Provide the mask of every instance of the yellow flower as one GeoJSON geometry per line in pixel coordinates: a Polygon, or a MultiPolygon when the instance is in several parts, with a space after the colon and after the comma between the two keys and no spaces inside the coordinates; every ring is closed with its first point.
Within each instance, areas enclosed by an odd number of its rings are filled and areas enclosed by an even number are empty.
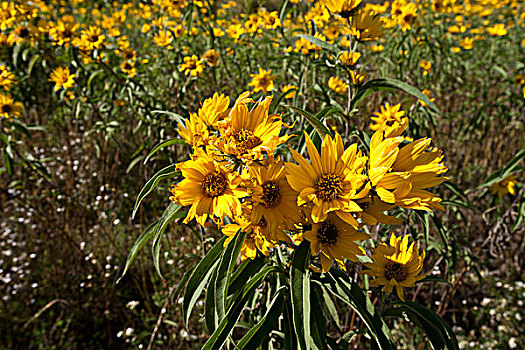
{"type": "MultiPolygon", "coordinates": [[[[431,102],[434,102],[435,100],[435,98],[431,97],[431,91],[427,89],[425,89],[421,92],[429,98],[431,102]]],[[[419,102],[423,107],[427,107],[427,105],[424,101],[420,100],[418,100],[419,102]]]]}
{"type": "Polygon", "coordinates": [[[361,55],[359,52],[349,52],[345,51],[339,56],[339,60],[344,64],[349,66],[353,66],[356,65],[357,62],[361,55]]]}
{"type": "Polygon", "coordinates": [[[349,86],[340,79],[341,78],[335,77],[330,77],[329,81],[328,82],[328,87],[332,90],[340,94],[345,94],[347,91],[349,86]]]}
{"type": "Polygon", "coordinates": [[[19,102],[15,102],[11,96],[7,95],[0,94],[0,117],[8,119],[17,118],[21,115],[23,108],[22,104],[19,102]]]}
{"type": "Polygon", "coordinates": [[[204,68],[204,62],[198,59],[199,58],[195,55],[191,55],[193,56],[188,56],[184,57],[184,63],[179,66],[179,71],[183,72],[187,75],[191,74],[191,76],[195,77],[200,75],[203,72],[204,68]]]}
{"type": "Polygon", "coordinates": [[[203,58],[205,59],[209,66],[210,66],[214,67],[219,65],[219,54],[216,50],[212,49],[210,49],[204,54],[203,58]]]}
{"type": "Polygon", "coordinates": [[[379,44],[380,45],[375,45],[371,46],[372,51],[376,53],[382,52],[384,50],[384,46],[379,44]]]}
{"type": "Polygon", "coordinates": [[[507,35],[508,31],[505,27],[505,25],[503,24],[495,24],[495,25],[491,27],[487,27],[486,30],[490,35],[495,36],[503,36],[507,35]]]}
{"type": "Polygon", "coordinates": [[[342,220],[355,227],[359,227],[358,223],[352,214],[363,210],[353,201],[365,197],[368,193],[368,188],[363,189],[367,176],[363,174],[366,164],[367,157],[357,150],[357,144],[353,144],[345,150],[341,136],[337,133],[333,139],[328,134],[324,139],[320,154],[307,134],[305,133],[306,144],[310,158],[310,162],[294,150],[290,149],[294,159],[298,164],[286,163],[287,179],[293,189],[299,193],[297,200],[299,206],[309,203],[313,204],[311,215],[313,222],[317,223],[326,220],[329,212],[335,212],[342,220]]]}
{"type": "Polygon", "coordinates": [[[351,16],[353,12],[362,2],[362,0],[321,0],[321,2],[330,12],[338,14],[342,17],[347,18],[351,16]]]}
{"type": "Polygon", "coordinates": [[[369,284],[373,287],[384,284],[383,291],[391,293],[394,287],[400,299],[404,302],[404,292],[403,287],[413,287],[416,282],[426,277],[425,275],[420,275],[422,269],[425,256],[425,251],[419,252],[417,243],[412,243],[409,247],[408,242],[408,235],[396,237],[393,233],[389,245],[383,243],[376,247],[371,256],[373,263],[364,263],[368,270],[359,271],[362,274],[367,274],[375,278],[369,284]]]}
{"type": "Polygon", "coordinates": [[[516,74],[514,77],[514,83],[519,86],[525,85],[525,75],[521,74],[516,74]]]}
{"type": "Polygon", "coordinates": [[[253,86],[255,92],[259,91],[266,92],[271,91],[274,87],[273,81],[276,77],[271,75],[271,70],[265,70],[259,67],[259,74],[251,74],[252,80],[249,84],[249,86],[253,86]]]}
{"type": "Polygon", "coordinates": [[[384,23],[379,15],[369,11],[361,11],[353,17],[352,26],[350,29],[350,34],[356,37],[358,41],[364,42],[369,41],[375,41],[384,36],[385,34],[382,27],[384,23]]]}
{"type": "Polygon", "coordinates": [[[460,46],[465,50],[470,50],[472,49],[474,45],[474,41],[472,38],[466,37],[460,41],[460,46]]]}
{"type": "Polygon", "coordinates": [[[202,105],[198,112],[199,116],[207,125],[212,127],[218,130],[218,122],[224,119],[227,115],[229,105],[230,101],[230,98],[222,94],[216,92],[212,97],[205,100],[202,105]]]}
{"type": "Polygon", "coordinates": [[[437,149],[428,150],[431,139],[425,138],[411,142],[401,148],[397,148],[405,138],[399,136],[409,124],[407,123],[398,128],[389,130],[389,135],[382,131],[375,131],[370,144],[370,165],[369,174],[372,187],[383,202],[397,205],[404,208],[431,211],[435,209],[444,210],[440,198],[424,189],[440,184],[449,178],[439,176],[449,169],[441,163],[443,159],[442,152],[437,149]]]}
{"type": "Polygon", "coordinates": [[[352,82],[352,84],[358,86],[363,84],[365,79],[366,79],[367,74],[362,72],[351,70],[350,69],[350,74],[352,82]]]}
{"type": "Polygon", "coordinates": [[[269,249],[273,247],[273,244],[265,238],[265,236],[262,232],[262,227],[266,224],[260,223],[254,224],[249,218],[249,209],[245,209],[244,215],[235,216],[234,220],[236,223],[224,225],[222,228],[222,233],[229,237],[224,244],[225,248],[229,244],[239,230],[246,233],[246,236],[243,242],[240,253],[242,262],[247,259],[255,259],[257,255],[257,250],[267,256],[269,253],[269,249]]]}
{"type": "Polygon", "coordinates": [[[0,65],[0,87],[8,91],[9,91],[11,86],[15,83],[16,78],[14,74],[10,72],[8,67],[4,65],[0,65]]]}
{"type": "Polygon", "coordinates": [[[134,77],[136,73],[135,63],[129,61],[125,61],[121,63],[121,70],[130,77],[134,77]]]}
{"type": "Polygon", "coordinates": [[[240,187],[241,179],[237,172],[230,172],[230,169],[217,162],[201,148],[197,148],[191,159],[177,165],[185,179],[179,183],[171,187],[170,192],[174,195],[170,198],[174,203],[184,206],[191,206],[186,217],[183,222],[187,223],[194,218],[203,226],[208,217],[221,223],[226,215],[232,218],[236,215],[240,215],[241,211],[241,204],[239,199],[247,196],[247,191],[240,187]]]}
{"type": "Polygon", "coordinates": [[[157,46],[161,47],[165,47],[170,45],[173,39],[171,32],[167,31],[159,31],[154,37],[153,39],[157,46]]]}
{"type": "Polygon", "coordinates": [[[298,90],[298,87],[292,84],[288,84],[282,88],[282,94],[288,99],[294,98],[297,92],[293,90],[298,90]]]}
{"type": "Polygon", "coordinates": [[[64,68],[61,67],[57,67],[56,69],[52,71],[49,81],[55,82],[55,91],[57,91],[61,89],[62,88],[66,89],[71,87],[75,84],[74,83],[75,74],[70,74],[69,68],[68,67],[64,68]]]}
{"type": "Polygon", "coordinates": [[[430,61],[426,60],[420,60],[420,66],[423,70],[423,75],[428,75],[428,74],[430,70],[432,65],[430,61]]]}
{"type": "Polygon", "coordinates": [[[79,28],[79,24],[72,21],[64,21],[59,19],[56,24],[52,24],[49,32],[52,38],[55,45],[60,45],[69,46],[77,36],[77,32],[79,28]]]}
{"type": "Polygon", "coordinates": [[[401,14],[397,17],[397,21],[398,23],[401,27],[403,32],[407,31],[405,30],[410,30],[412,26],[415,21],[417,14],[417,5],[413,3],[407,3],[406,5],[401,7],[401,14]]]}
{"type": "Polygon", "coordinates": [[[323,272],[329,271],[332,265],[334,260],[344,269],[346,270],[343,260],[344,257],[354,262],[359,262],[358,255],[364,256],[366,253],[355,241],[365,240],[371,238],[368,234],[358,231],[353,227],[339,218],[336,214],[330,213],[325,219],[317,223],[311,223],[311,229],[304,231],[303,238],[311,242],[311,250],[313,255],[319,254],[323,272]]]}
{"type": "Polygon", "coordinates": [[[266,239],[273,242],[284,241],[289,241],[289,237],[282,230],[293,228],[294,224],[302,221],[301,211],[297,205],[297,197],[298,193],[291,188],[286,179],[284,163],[279,159],[274,160],[272,155],[269,159],[265,161],[260,165],[253,163],[248,169],[253,182],[252,195],[252,201],[251,222],[260,222],[262,219],[266,223],[265,232],[266,239]]]}
{"type": "Polygon", "coordinates": [[[190,118],[185,120],[185,126],[178,122],[178,127],[177,131],[182,138],[186,141],[186,143],[194,147],[202,146],[206,146],[209,141],[209,131],[206,125],[200,116],[195,113],[190,114],[190,118]]]}
{"type": "Polygon", "coordinates": [[[517,175],[509,175],[504,179],[491,185],[490,189],[493,194],[498,195],[498,197],[502,198],[506,193],[513,195],[515,194],[515,187],[518,182],[517,181],[517,175]]]}
{"type": "Polygon", "coordinates": [[[405,113],[404,111],[400,111],[401,104],[391,106],[388,102],[385,105],[380,107],[380,112],[374,112],[375,117],[371,117],[372,123],[370,124],[370,128],[375,131],[380,130],[387,130],[392,127],[395,127],[404,122],[403,117],[405,113]]]}
{"type": "Polygon", "coordinates": [[[276,115],[269,115],[269,108],[273,97],[267,97],[261,102],[256,104],[250,109],[248,109],[247,103],[253,103],[252,99],[248,97],[250,93],[246,92],[241,94],[225,119],[218,123],[221,137],[216,140],[215,145],[223,153],[240,160],[253,160],[260,159],[263,153],[273,153],[276,147],[284,143],[291,137],[290,135],[279,137],[283,126],[285,126],[280,117],[276,115]]]}
{"type": "Polygon", "coordinates": [[[82,31],[81,40],[81,46],[86,49],[91,50],[97,49],[101,47],[105,38],[105,35],[102,35],[101,29],[95,26],[89,26],[88,29],[82,31]]]}

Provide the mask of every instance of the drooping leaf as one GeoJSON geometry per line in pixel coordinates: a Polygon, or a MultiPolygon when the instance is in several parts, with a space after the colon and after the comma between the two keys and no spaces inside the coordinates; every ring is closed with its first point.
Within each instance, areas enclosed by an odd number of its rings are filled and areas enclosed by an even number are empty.
{"type": "Polygon", "coordinates": [[[177,172],[176,165],[172,164],[162,169],[158,172],[152,177],[148,181],[142,189],[137,197],[132,214],[132,219],[134,218],[139,207],[143,199],[150,193],[154,190],[161,180],[175,176],[177,172]]]}
{"type": "Polygon", "coordinates": [[[152,156],[156,153],[161,149],[175,144],[185,144],[185,140],[181,139],[169,139],[171,140],[166,140],[161,142],[155,146],[153,148],[148,154],[145,158],[143,163],[146,164],[152,156]]]}
{"type": "Polygon", "coordinates": [[[170,203],[168,207],[164,212],[159,220],[153,235],[152,250],[153,260],[155,269],[161,278],[162,277],[159,260],[160,260],[160,251],[161,239],[166,228],[168,224],[177,218],[184,217],[187,213],[179,213],[182,207],[179,205],[174,203],[170,203]]]}
{"type": "Polygon", "coordinates": [[[292,106],[286,106],[289,108],[297,112],[306,118],[316,131],[321,139],[322,141],[327,134],[333,136],[332,132],[315,116],[308,112],[299,108],[292,106]]]}
{"type": "Polygon", "coordinates": [[[119,278],[116,283],[118,284],[124,276],[129,268],[131,264],[139,252],[145,244],[153,235],[158,224],[158,220],[157,220],[146,228],[136,241],[128,254],[127,260],[122,274],[119,278]]]}

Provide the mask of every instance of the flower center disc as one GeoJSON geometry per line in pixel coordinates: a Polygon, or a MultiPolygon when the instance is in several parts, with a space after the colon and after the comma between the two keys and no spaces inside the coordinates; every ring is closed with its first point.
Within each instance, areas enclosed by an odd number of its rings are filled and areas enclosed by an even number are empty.
{"type": "Polygon", "coordinates": [[[233,137],[237,143],[237,147],[240,153],[245,153],[250,150],[259,145],[263,143],[260,138],[256,136],[249,130],[242,129],[233,133],[233,137]]]}
{"type": "Polygon", "coordinates": [[[281,199],[280,190],[279,186],[273,181],[267,181],[262,185],[263,193],[262,199],[264,202],[264,206],[267,208],[272,208],[279,204],[281,199]]]}
{"type": "Polygon", "coordinates": [[[223,174],[218,171],[214,171],[216,172],[211,172],[205,175],[203,179],[201,187],[203,191],[207,196],[212,197],[217,197],[221,195],[225,192],[227,184],[226,178],[223,174]]]}
{"type": "Polygon", "coordinates": [[[319,178],[315,184],[315,192],[318,197],[322,200],[327,201],[334,199],[341,194],[342,190],[343,184],[341,180],[337,175],[329,174],[324,174],[319,178]]]}
{"type": "Polygon", "coordinates": [[[10,105],[8,104],[4,105],[1,108],[2,113],[6,113],[8,114],[12,112],[12,109],[10,105]]]}
{"type": "Polygon", "coordinates": [[[319,240],[322,245],[327,246],[331,246],[336,244],[338,239],[339,234],[336,225],[330,222],[326,221],[320,224],[317,235],[319,240]]]}
{"type": "Polygon", "coordinates": [[[405,265],[398,263],[399,262],[389,261],[385,266],[385,278],[390,281],[393,277],[397,282],[401,282],[405,280],[406,279],[408,275],[408,271],[405,265]]]}

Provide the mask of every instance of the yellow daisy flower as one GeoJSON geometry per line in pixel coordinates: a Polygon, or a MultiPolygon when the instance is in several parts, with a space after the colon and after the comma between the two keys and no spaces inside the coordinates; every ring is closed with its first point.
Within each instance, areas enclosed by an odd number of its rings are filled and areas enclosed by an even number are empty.
{"type": "Polygon", "coordinates": [[[402,104],[392,105],[392,106],[388,103],[384,104],[386,105],[380,107],[380,112],[374,112],[375,117],[371,116],[372,123],[370,124],[370,128],[375,131],[380,130],[386,130],[396,125],[402,124],[406,118],[403,118],[405,112],[399,110],[402,104]]]}
{"type": "Polygon", "coordinates": [[[8,119],[17,118],[20,116],[23,109],[23,105],[19,102],[15,102],[11,96],[7,95],[0,94],[0,117],[8,119]]]}
{"type": "Polygon", "coordinates": [[[517,175],[508,175],[506,178],[501,181],[492,184],[490,188],[491,192],[501,198],[507,193],[513,195],[515,194],[515,187],[518,183],[517,179],[517,175]]]}
{"type": "Polygon", "coordinates": [[[356,230],[352,226],[340,219],[337,215],[330,213],[325,219],[317,223],[312,223],[311,229],[304,232],[303,238],[311,242],[311,250],[313,255],[319,254],[323,272],[329,271],[332,265],[334,260],[344,269],[346,270],[343,260],[344,257],[354,262],[359,262],[358,255],[366,255],[365,251],[354,241],[366,240],[371,237],[367,234],[356,230]]]}
{"type": "Polygon", "coordinates": [[[306,145],[311,162],[292,149],[290,149],[294,159],[299,164],[286,163],[287,179],[293,189],[299,193],[297,201],[298,205],[303,205],[311,202],[313,206],[310,216],[315,224],[325,220],[330,212],[334,212],[344,221],[358,229],[359,225],[352,213],[363,211],[355,201],[368,195],[368,188],[362,189],[368,176],[362,174],[365,168],[367,157],[362,155],[357,149],[357,144],[353,144],[345,150],[341,136],[337,133],[333,139],[328,134],[325,138],[321,147],[321,153],[318,152],[310,138],[305,132],[306,145]]]}
{"type": "Polygon", "coordinates": [[[340,78],[336,77],[330,77],[328,83],[328,87],[335,92],[340,94],[344,94],[347,92],[349,85],[343,82],[340,78]]]}
{"type": "Polygon", "coordinates": [[[185,120],[185,126],[178,122],[178,127],[177,131],[182,138],[186,141],[186,143],[194,147],[203,146],[208,145],[209,139],[209,131],[206,125],[202,119],[199,115],[195,113],[191,113],[190,118],[185,120]]]}
{"type": "Polygon", "coordinates": [[[286,179],[284,163],[279,159],[274,160],[272,155],[268,160],[264,161],[262,165],[254,163],[248,169],[253,182],[252,195],[252,205],[251,220],[254,222],[260,222],[263,218],[266,223],[267,239],[274,242],[281,241],[289,241],[288,236],[283,232],[283,228],[288,227],[293,227],[293,224],[302,221],[302,215],[297,203],[297,197],[298,193],[291,188],[286,179]]]}
{"type": "Polygon", "coordinates": [[[230,171],[230,169],[217,162],[202,149],[197,148],[191,159],[177,165],[185,179],[170,188],[170,192],[174,195],[170,198],[174,203],[184,206],[191,206],[188,212],[187,216],[183,222],[187,223],[194,218],[203,226],[209,216],[215,221],[221,222],[227,214],[231,219],[236,215],[240,215],[241,211],[241,204],[239,199],[247,196],[248,192],[243,188],[240,187],[241,181],[241,177],[236,173],[230,171]]]}
{"type": "Polygon", "coordinates": [[[215,67],[219,65],[219,54],[216,50],[212,49],[210,49],[204,54],[203,58],[205,59],[209,66],[215,67]]]}
{"type": "Polygon", "coordinates": [[[370,11],[361,11],[353,17],[352,26],[350,29],[350,34],[356,37],[358,41],[364,42],[377,40],[385,35],[383,28],[382,28],[384,24],[380,16],[370,11]]]}
{"type": "Polygon", "coordinates": [[[375,248],[371,257],[374,263],[363,263],[369,270],[360,271],[361,274],[367,274],[375,278],[369,283],[373,287],[384,284],[383,291],[391,293],[394,287],[400,299],[404,302],[404,292],[403,287],[413,287],[416,282],[426,277],[425,275],[419,275],[422,269],[425,256],[425,251],[419,252],[416,242],[408,246],[408,235],[396,237],[393,233],[389,245],[383,243],[375,248]]]}
{"type": "Polygon", "coordinates": [[[55,91],[57,91],[61,89],[62,88],[66,89],[71,87],[75,84],[74,83],[75,74],[70,74],[69,68],[57,67],[56,69],[52,71],[50,77],[49,81],[55,82],[55,91]]]}
{"type": "Polygon", "coordinates": [[[100,28],[95,26],[90,26],[81,32],[82,33],[79,46],[90,51],[101,47],[105,38],[100,28]]]}
{"type": "Polygon", "coordinates": [[[179,70],[180,72],[184,72],[184,74],[189,75],[191,74],[191,76],[196,77],[200,75],[203,72],[204,68],[204,62],[198,59],[199,58],[195,55],[191,55],[193,56],[188,56],[184,57],[184,63],[179,66],[179,70]]]}
{"type": "Polygon", "coordinates": [[[267,97],[261,102],[256,103],[249,111],[247,104],[254,103],[252,99],[248,97],[250,93],[246,92],[241,94],[225,120],[218,123],[221,137],[216,140],[215,145],[218,149],[224,153],[242,160],[249,160],[260,159],[263,152],[272,153],[276,147],[286,142],[292,135],[287,135],[279,137],[283,126],[286,126],[278,115],[269,115],[269,108],[273,97],[267,97]]]}
{"type": "Polygon", "coordinates": [[[216,92],[212,97],[205,100],[202,105],[198,112],[199,116],[207,125],[217,129],[218,125],[217,123],[225,118],[227,114],[230,101],[229,97],[222,94],[216,92]]]}
{"type": "Polygon", "coordinates": [[[276,76],[271,74],[271,70],[265,70],[259,67],[259,74],[251,74],[252,80],[248,85],[254,87],[254,92],[261,91],[264,93],[273,90],[274,86],[273,80],[274,80],[276,76]]]}
{"type": "Polygon", "coordinates": [[[349,18],[352,14],[355,9],[362,3],[362,0],[321,0],[321,3],[331,12],[339,15],[344,18],[349,18]]]}

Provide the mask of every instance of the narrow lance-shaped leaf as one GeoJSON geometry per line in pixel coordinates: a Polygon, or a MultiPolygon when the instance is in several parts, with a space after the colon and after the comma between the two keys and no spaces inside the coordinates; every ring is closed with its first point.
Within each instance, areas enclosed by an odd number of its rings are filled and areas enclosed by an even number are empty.
{"type": "Polygon", "coordinates": [[[309,269],[310,253],[310,242],[305,240],[296,248],[292,256],[290,275],[290,285],[292,301],[293,316],[295,332],[301,349],[308,350],[311,348],[310,328],[311,323],[310,314],[310,273],[309,269]]]}
{"type": "Polygon", "coordinates": [[[296,107],[292,106],[286,106],[289,108],[297,112],[306,118],[316,131],[322,140],[324,139],[324,138],[327,134],[333,136],[331,131],[316,117],[310,113],[306,111],[296,107]]]}
{"type": "Polygon", "coordinates": [[[169,139],[171,140],[166,140],[161,142],[155,146],[153,148],[148,154],[145,158],[143,163],[146,164],[152,156],[156,153],[161,149],[175,144],[185,144],[185,140],[181,139],[169,139]]]}
{"type": "Polygon", "coordinates": [[[134,218],[139,207],[143,199],[156,188],[160,181],[167,178],[174,177],[177,172],[176,165],[174,164],[166,167],[162,169],[158,172],[152,177],[148,181],[142,189],[137,197],[134,208],[132,214],[132,218],[134,218]]]}
{"type": "Polygon", "coordinates": [[[238,349],[256,349],[270,334],[278,325],[278,320],[281,315],[283,310],[285,287],[281,287],[276,293],[265,314],[254,327],[249,330],[237,345],[238,349]]]}
{"type": "Polygon", "coordinates": [[[127,260],[122,274],[119,278],[116,283],[118,284],[124,276],[138,253],[149,239],[153,236],[158,223],[158,220],[148,226],[143,232],[135,242],[133,246],[128,254],[127,260]]]}
{"type": "Polygon", "coordinates": [[[224,237],[218,241],[200,262],[198,263],[190,277],[185,290],[183,301],[183,312],[185,323],[187,325],[193,308],[204,288],[214,268],[212,266],[218,263],[217,259],[223,250],[226,237],[224,237]]]}
{"type": "Polygon", "coordinates": [[[174,203],[170,203],[168,207],[164,212],[159,220],[157,225],[153,236],[152,249],[153,260],[155,269],[161,278],[162,276],[159,265],[160,255],[160,247],[161,239],[165,230],[169,223],[173,221],[176,218],[184,217],[186,214],[185,212],[179,213],[181,206],[174,203]]]}

